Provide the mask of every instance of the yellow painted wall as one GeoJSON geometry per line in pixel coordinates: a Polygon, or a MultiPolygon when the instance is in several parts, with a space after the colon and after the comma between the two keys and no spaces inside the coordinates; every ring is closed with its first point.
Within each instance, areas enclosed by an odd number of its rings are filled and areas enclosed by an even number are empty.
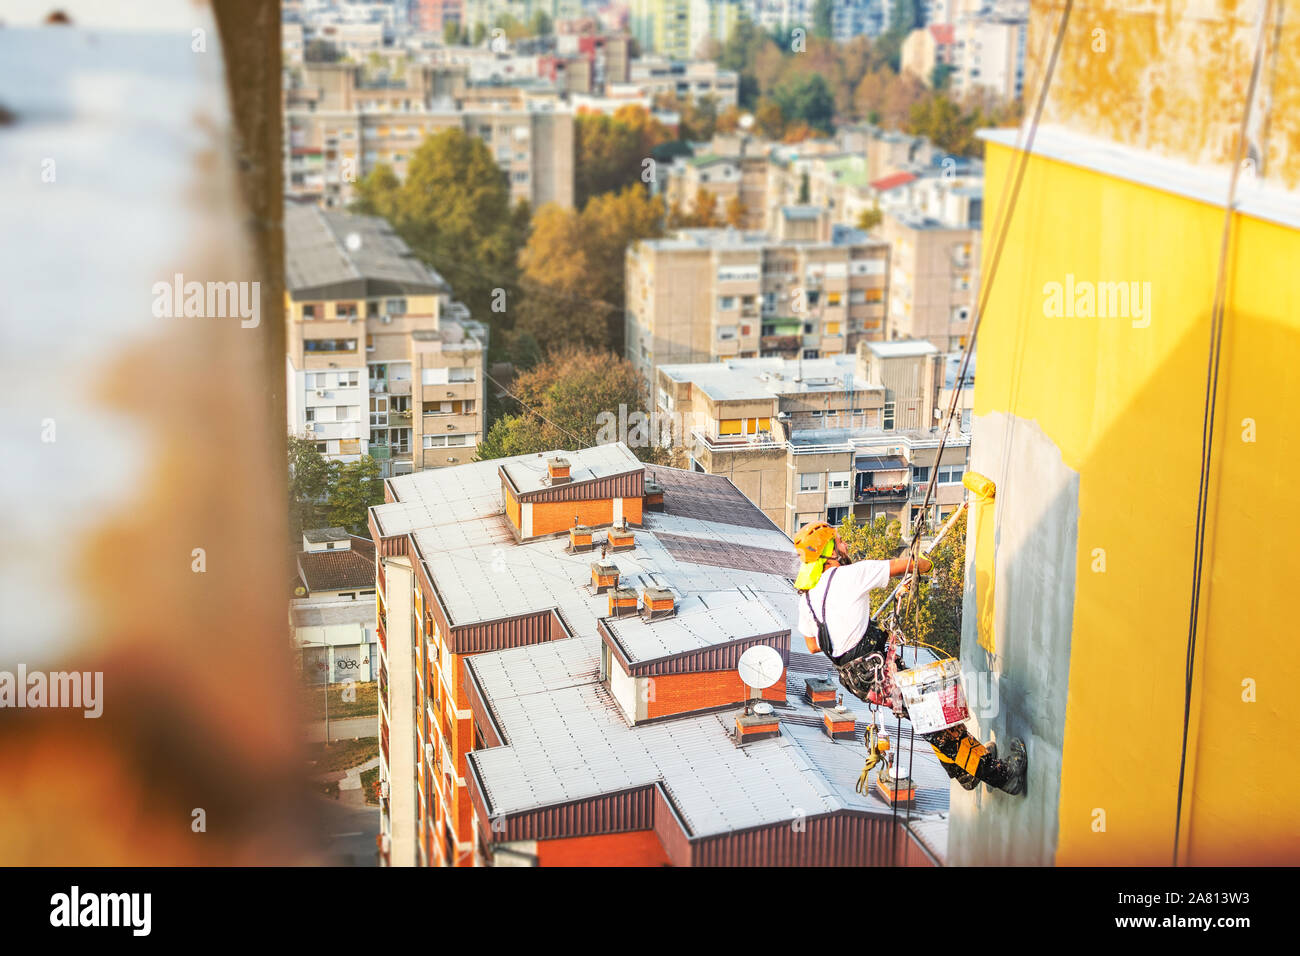
{"type": "MultiPolygon", "coordinates": [[[[1031,160],[980,337],[975,414],[1009,412],[1037,423],[1080,477],[1076,568],[1073,619],[1056,862],[1167,864],[1172,854],[1205,375],[1222,210],[1145,186],[1042,158],[1031,160]],[[1136,329],[1128,319],[1046,318],[1043,285],[1069,273],[1080,279],[1151,281],[1151,325],[1136,329]],[[1105,832],[1094,831],[1095,810],[1105,811],[1105,832]],[[1094,571],[1099,547],[1105,551],[1105,572],[1094,571]]],[[[1299,730],[1300,636],[1295,597],[1300,574],[1294,543],[1295,483],[1300,457],[1293,412],[1300,402],[1300,231],[1238,216],[1234,227],[1207,545],[1184,830],[1187,863],[1300,862],[1300,765],[1293,753],[1299,730]],[[1245,679],[1256,680],[1256,703],[1242,701],[1245,679]],[[1254,419],[1256,441],[1243,441],[1243,419],[1254,419]]],[[[989,143],[986,185],[990,244],[1012,151],[989,143]]]]}

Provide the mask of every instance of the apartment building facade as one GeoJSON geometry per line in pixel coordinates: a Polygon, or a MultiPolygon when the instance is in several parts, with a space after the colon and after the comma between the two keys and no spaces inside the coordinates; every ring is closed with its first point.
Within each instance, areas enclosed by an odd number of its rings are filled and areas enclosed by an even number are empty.
{"type": "Polygon", "coordinates": [[[464,306],[452,301],[449,287],[438,273],[419,263],[384,220],[323,209],[311,204],[289,204],[285,217],[287,272],[286,313],[288,430],[293,435],[311,440],[328,459],[350,463],[367,454],[378,461],[385,476],[469,461],[483,435],[486,326],[472,320],[464,306]]]}
{"type": "Polygon", "coordinates": [[[507,177],[513,198],[537,206],[549,202],[571,207],[573,200],[573,116],[552,90],[473,85],[467,79],[468,67],[457,65],[425,65],[408,68],[401,81],[369,80],[364,68],[351,64],[308,63],[285,91],[285,192],[289,198],[313,200],[329,208],[345,207],[354,197],[355,184],[382,163],[391,167],[400,180],[405,177],[410,160],[426,137],[452,127],[484,140],[507,177]]]}
{"type": "Polygon", "coordinates": [[[973,325],[978,289],[983,199],[983,177],[942,175],[912,182],[884,207],[879,235],[889,245],[891,266],[889,330],[891,338],[927,339],[945,353],[965,348],[973,325]]]}
{"type": "Polygon", "coordinates": [[[888,250],[884,244],[854,230],[835,229],[830,241],[817,242],[725,229],[683,230],[669,238],[632,243],[626,254],[626,355],[651,387],[656,366],[737,358],[785,357],[811,359],[854,351],[859,341],[885,338],[885,306],[888,278],[888,250]]]}
{"type": "Polygon", "coordinates": [[[577,451],[478,462],[386,481],[386,503],[371,509],[371,532],[377,546],[382,863],[392,866],[713,865],[931,865],[943,859],[949,784],[934,757],[918,752],[908,772],[917,789],[910,815],[927,829],[902,827],[883,800],[854,791],[866,750],[853,726],[871,715],[855,698],[836,712],[837,683],[824,681],[826,668],[789,653],[796,618],[792,543],[724,478],[641,464],[622,443],[577,451]],[[774,668],[765,686],[746,685],[735,668],[742,653],[761,647],[774,668]],[[718,786],[747,799],[725,799],[718,786]]]}
{"type": "MultiPolygon", "coordinates": [[[[681,426],[693,470],[725,476],[789,536],[809,521],[823,520],[838,523],[851,515],[862,523],[881,517],[899,521],[908,532],[919,521],[931,478],[937,479],[926,517],[933,528],[965,499],[961,481],[969,454],[969,416],[956,419],[941,457],[938,451],[941,435],[936,412],[951,395],[954,384],[946,361],[929,342],[861,342],[856,354],[801,362],[784,359],[741,360],[660,367],[657,372],[656,413],[681,426]]],[[[967,407],[972,382],[962,388],[967,407]]]]}

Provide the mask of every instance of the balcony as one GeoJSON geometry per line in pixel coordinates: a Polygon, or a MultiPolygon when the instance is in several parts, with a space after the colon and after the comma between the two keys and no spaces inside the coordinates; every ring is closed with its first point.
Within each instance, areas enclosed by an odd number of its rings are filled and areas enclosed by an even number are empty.
{"type": "Polygon", "coordinates": [[[764,352],[797,352],[801,346],[801,335],[772,335],[760,337],[760,349],[764,352]]]}
{"type": "Polygon", "coordinates": [[[389,460],[392,456],[391,447],[387,445],[375,444],[373,443],[369,445],[368,455],[377,460],[389,460]]]}
{"type": "Polygon", "coordinates": [[[904,484],[865,486],[855,490],[854,501],[858,503],[876,501],[900,501],[908,497],[908,486],[904,484]]]}
{"type": "Polygon", "coordinates": [[[388,414],[388,425],[391,427],[409,427],[412,425],[413,417],[412,411],[390,411],[388,414]]]}

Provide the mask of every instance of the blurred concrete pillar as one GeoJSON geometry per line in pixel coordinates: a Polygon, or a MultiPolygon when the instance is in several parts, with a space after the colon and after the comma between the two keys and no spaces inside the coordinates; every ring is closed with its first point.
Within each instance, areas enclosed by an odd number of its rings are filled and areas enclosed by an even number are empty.
{"type": "Polygon", "coordinates": [[[0,706],[0,864],[274,863],[300,860],[304,843],[296,687],[285,614],[288,578],[285,498],[278,5],[251,1],[179,4],[146,0],[128,5],[61,3],[72,25],[28,26],[29,2],[7,11],[0,41],[0,383],[0,671],[101,673],[101,717],[88,719],[79,708],[0,706]]]}

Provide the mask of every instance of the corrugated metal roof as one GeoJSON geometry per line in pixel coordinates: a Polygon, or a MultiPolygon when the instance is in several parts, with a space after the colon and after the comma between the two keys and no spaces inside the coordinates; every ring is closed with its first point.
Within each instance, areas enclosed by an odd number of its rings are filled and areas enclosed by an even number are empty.
{"type": "MultiPolygon", "coordinates": [[[[645,812],[643,788],[664,787],[693,840],[845,811],[888,815],[884,802],[852,791],[866,753],[861,740],[833,741],[819,729],[820,712],[791,693],[779,737],[738,747],[733,738],[734,711],[630,726],[600,678],[600,626],[608,599],[590,589],[591,554],[567,555],[563,538],[517,544],[502,525],[498,460],[390,479],[397,500],[373,509],[386,534],[412,530],[427,568],[455,626],[556,607],[563,614],[573,637],[478,654],[467,660],[466,669],[505,740],[502,745],[470,753],[471,775],[489,813],[534,819],[518,832],[543,826],[533,814],[549,814],[547,826],[577,826],[594,814],[645,812]],[[615,810],[607,796],[626,792],[630,808],[615,810]]],[[[609,554],[625,587],[667,587],[677,598],[677,616],[653,622],[622,618],[612,623],[632,657],[647,660],[714,647],[739,638],[788,630],[797,622],[796,596],[787,577],[756,565],[754,552],[793,554],[789,540],[725,479],[648,465],[647,470],[665,489],[666,513],[648,513],[634,551],[609,554]],[[731,552],[743,567],[711,563],[731,552]],[[711,548],[709,542],[729,543],[734,551],[711,548]]],[[[917,741],[917,777],[923,789],[913,817],[947,807],[946,777],[924,743],[917,741]]],[[[828,671],[826,660],[792,652],[788,680],[795,671],[820,676],[828,671]]],[[[867,705],[849,698],[856,719],[867,720],[867,705]]]]}

